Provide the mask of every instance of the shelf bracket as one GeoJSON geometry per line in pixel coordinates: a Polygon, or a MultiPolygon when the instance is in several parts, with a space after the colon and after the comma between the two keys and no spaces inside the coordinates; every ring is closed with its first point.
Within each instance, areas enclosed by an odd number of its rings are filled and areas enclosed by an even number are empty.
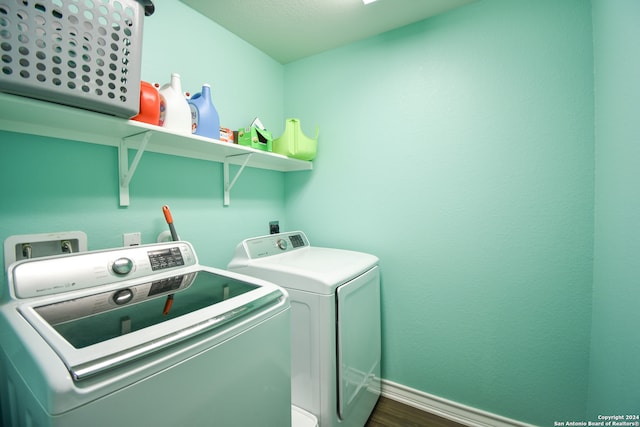
{"type": "Polygon", "coordinates": [[[152,131],[146,131],[146,132],[122,138],[118,147],[119,173],[119,184],[120,206],[129,206],[130,201],[129,196],[129,185],[152,134],[152,131]],[[130,146],[129,141],[140,138],[140,134],[143,136],[133,160],[130,166],[129,161],[128,150],[130,146]]]}
{"type": "Polygon", "coordinates": [[[247,153],[245,154],[241,154],[229,156],[225,157],[223,168],[224,172],[224,206],[229,206],[230,202],[230,192],[239,177],[253,154],[254,153],[247,153]],[[245,156],[245,158],[239,169],[230,183],[230,175],[229,170],[230,158],[245,156]]]}

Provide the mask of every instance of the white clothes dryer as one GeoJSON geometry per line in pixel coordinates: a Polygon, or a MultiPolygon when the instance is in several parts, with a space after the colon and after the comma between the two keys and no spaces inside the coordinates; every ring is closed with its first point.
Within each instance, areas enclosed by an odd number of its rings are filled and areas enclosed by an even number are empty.
{"type": "Polygon", "coordinates": [[[272,282],[286,289],[290,296],[291,308],[291,325],[292,403],[316,416],[320,427],[354,426],[361,427],[366,423],[380,395],[380,361],[381,357],[380,316],[380,277],[377,256],[359,252],[311,246],[305,234],[297,231],[246,239],[237,246],[234,257],[228,266],[230,270],[272,282]]]}

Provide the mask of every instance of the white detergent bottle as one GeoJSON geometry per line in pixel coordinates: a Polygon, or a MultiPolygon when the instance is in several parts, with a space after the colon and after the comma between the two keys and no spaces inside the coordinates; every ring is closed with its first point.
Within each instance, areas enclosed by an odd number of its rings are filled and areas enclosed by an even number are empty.
{"type": "Polygon", "coordinates": [[[176,73],[171,73],[171,82],[162,86],[159,91],[161,96],[161,118],[162,126],[168,129],[182,133],[191,134],[192,130],[191,111],[189,105],[182,92],[180,75],[176,73]]]}

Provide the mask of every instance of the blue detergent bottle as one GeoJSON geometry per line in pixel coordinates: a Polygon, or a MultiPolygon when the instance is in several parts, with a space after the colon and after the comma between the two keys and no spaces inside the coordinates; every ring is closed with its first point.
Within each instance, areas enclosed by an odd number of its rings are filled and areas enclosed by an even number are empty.
{"type": "Polygon", "coordinates": [[[192,132],[198,135],[219,140],[220,138],[220,122],[218,113],[212,101],[210,84],[203,84],[201,92],[193,95],[189,100],[189,106],[191,110],[192,132]]]}

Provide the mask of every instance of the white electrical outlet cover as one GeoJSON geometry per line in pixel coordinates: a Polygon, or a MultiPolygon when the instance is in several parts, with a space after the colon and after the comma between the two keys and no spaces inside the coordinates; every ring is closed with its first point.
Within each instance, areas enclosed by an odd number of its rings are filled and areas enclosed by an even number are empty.
{"type": "Polygon", "coordinates": [[[123,245],[124,247],[141,245],[141,233],[139,232],[136,232],[132,233],[127,233],[123,234],[123,245]]]}

